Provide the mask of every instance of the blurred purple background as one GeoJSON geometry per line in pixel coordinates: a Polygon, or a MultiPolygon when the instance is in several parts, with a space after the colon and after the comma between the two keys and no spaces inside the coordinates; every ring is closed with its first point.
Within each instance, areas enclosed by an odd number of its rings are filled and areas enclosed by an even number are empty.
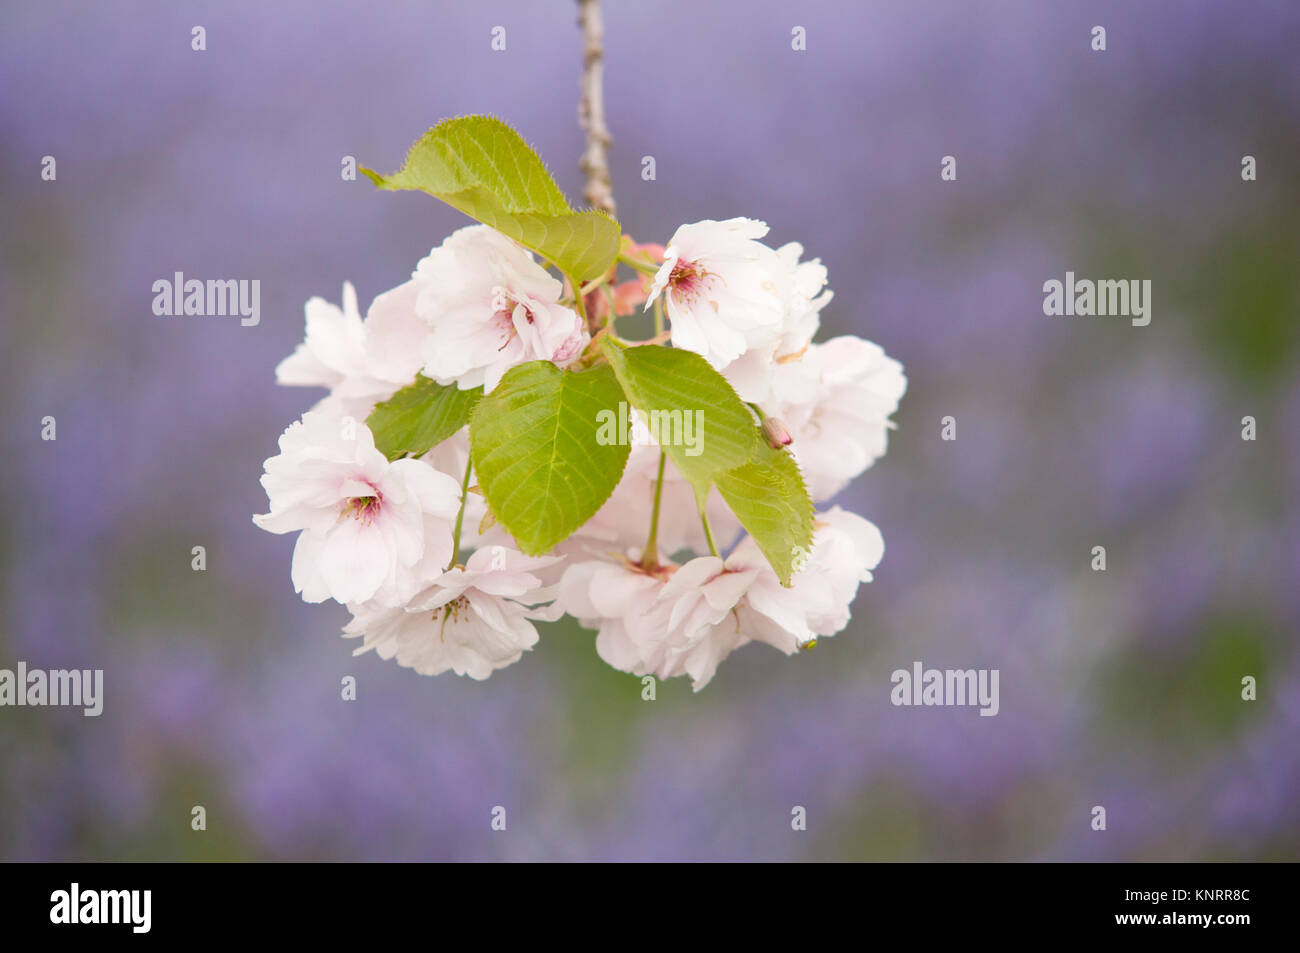
{"type": "Polygon", "coordinates": [[[1300,680],[1300,229],[1300,6],[1287,0],[1210,3],[608,2],[606,96],[621,222],[638,240],[664,242],[681,222],[745,215],[767,220],[774,244],[797,240],[827,264],[834,293],[822,334],[861,333],[904,362],[910,381],[888,455],[839,498],[881,526],[888,551],[845,633],[792,660],[756,644],[736,654],[700,696],[674,681],[643,703],[638,680],[603,666],[587,631],[551,625],[533,654],[484,683],[418,676],[372,655],[352,659],[340,606],[301,604],[288,581],[292,538],[264,535],[249,520],[266,505],[257,477],[281,430],[318,395],[274,386],[273,369],[303,335],[303,301],[355,282],[363,304],[395,284],[464,217],[421,195],[390,195],[339,176],[343,155],[387,172],[425,128],[450,115],[490,111],[519,128],[577,200],[579,38],[573,3],[18,3],[0,12],[0,292],[4,419],[1,666],[104,668],[107,702],[99,719],[72,709],[0,708],[0,859],[1297,859],[1300,855],[1300,680]],[[912,664],[1001,669],[1001,714],[891,706],[889,674],[912,664]],[[1043,316],[1042,283],[1065,274],[1152,279],[1153,323],[1043,316]],[[153,316],[151,284],[173,275],[261,279],[261,322],[153,316]],[[958,181],[940,182],[941,156],[957,156],[958,181]],[[489,830],[492,806],[508,808],[508,832],[489,830]],[[1092,546],[1107,546],[1108,572],[1090,571],[1092,546]],[[358,701],[340,701],[342,676],[358,677],[358,701]],[[1089,50],[1092,25],[1107,27],[1107,52],[1089,50]],[[1258,701],[1241,701],[1241,676],[1258,678],[1258,701]],[[942,416],[958,418],[958,440],[939,440],[942,416]],[[791,806],[807,807],[808,831],[791,831],[791,806]],[[1241,181],[1244,154],[1257,156],[1259,181],[1241,181]],[[194,804],[208,808],[207,832],[189,829],[194,804]],[[1107,807],[1108,831],[1090,829],[1092,805],[1107,807]],[[208,571],[190,570],[192,546],[207,547],[208,571]],[[39,439],[43,416],[57,417],[58,441],[39,439]],[[1258,419],[1258,441],[1240,439],[1242,416],[1258,419]],[[57,157],[57,181],[41,181],[42,156],[57,157]],[[495,25],[507,27],[507,51],[489,49],[495,25]],[[792,26],[807,29],[807,51],[791,51],[792,26]],[[207,51],[191,51],[192,26],[205,26],[207,51]],[[643,155],[656,156],[657,180],[640,179],[643,155]]]}

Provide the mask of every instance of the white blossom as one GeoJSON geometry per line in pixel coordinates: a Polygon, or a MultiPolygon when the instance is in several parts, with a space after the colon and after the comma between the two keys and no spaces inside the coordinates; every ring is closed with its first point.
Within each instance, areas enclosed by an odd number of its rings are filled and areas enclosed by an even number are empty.
{"type": "Polygon", "coordinates": [[[428,336],[428,328],[414,315],[416,285],[409,282],[375,298],[364,321],[360,317],[355,289],[350,283],[344,283],[342,308],[315,296],[305,304],[306,332],[304,341],[276,367],[277,382],[283,385],[325,387],[331,394],[317,409],[331,408],[341,415],[363,419],[378,401],[384,400],[413,380],[423,363],[419,357],[423,339],[428,336]]]}
{"type": "Polygon", "coordinates": [[[716,368],[723,368],[750,348],[772,342],[778,335],[785,312],[786,291],[782,286],[787,270],[777,252],[758,241],[769,231],[765,223],[744,217],[721,221],[707,220],[679,227],[665,250],[664,261],[656,274],[646,306],[647,310],[662,292],[674,346],[701,354],[716,368]]]}
{"type": "Polygon", "coordinates": [[[372,433],[362,424],[313,410],[289,427],[279,439],[280,454],[267,460],[262,481],[270,502],[270,512],[253,517],[256,525],[273,533],[301,532],[293,554],[292,581],[307,602],[320,602],[330,598],[346,603],[378,599],[389,604],[401,604],[440,573],[451,557],[452,523],[460,507],[461,488],[457,480],[416,459],[389,461],[375,447],[372,433]]]}
{"type": "Polygon", "coordinates": [[[489,393],[509,369],[527,361],[546,360],[563,367],[581,355],[590,338],[578,313],[559,304],[564,285],[534,261],[530,253],[504,235],[486,226],[470,226],[456,231],[419,263],[413,277],[419,289],[415,310],[433,331],[422,343],[423,372],[440,383],[469,389],[483,385],[489,393]]]}
{"type": "MultiPolygon", "coordinates": [[[[619,483],[597,511],[545,556],[525,556],[475,485],[467,426],[416,458],[388,461],[363,422],[378,403],[424,375],[443,385],[492,391],[511,367],[539,359],[567,368],[591,343],[586,322],[562,302],[566,287],[518,243],[486,225],[461,228],[419,262],[409,281],[376,297],[362,320],[354,287],[345,283],[340,307],[315,297],[307,302],[305,340],[276,369],[280,384],[323,387],[330,393],[284,432],[262,478],[270,508],[253,522],[273,533],[298,533],[291,570],[294,587],[309,603],[335,598],[353,613],[343,635],[361,640],[360,648],[430,676],[449,671],[479,680],[518,660],[539,641],[536,624],[569,613],[596,632],[596,651],[609,665],[632,674],[690,678],[697,692],[710,682],[723,658],[750,641],[763,641],[789,654],[845,629],[856,594],[883,557],[883,538],[872,523],[836,506],[816,516],[811,551],[796,554],[792,585],[784,587],[754,537],[735,542],[744,529],[715,488],[706,496],[707,537],[693,487],[668,458],[659,481],[661,451],[642,418],[633,414],[629,456],[619,483]],[[644,553],[654,511],[656,552],[644,553]]],[[[823,309],[831,299],[825,267],[795,242],[771,249],[762,221],[735,218],[682,225],[675,233],[654,276],[611,286],[613,306],[604,300],[591,314],[598,323],[646,299],[647,310],[661,295],[674,346],[701,354],[754,409],[763,440],[794,455],[813,501],[825,502],[885,453],[891,419],[908,385],[901,365],[874,343],[849,335],[816,343],[823,309]]],[[[658,261],[661,249],[624,243],[634,261],[658,261]]]]}
{"type": "Polygon", "coordinates": [[[383,659],[391,659],[424,675],[437,675],[449,670],[479,680],[516,661],[539,640],[533,621],[556,618],[553,611],[534,607],[555,597],[536,573],[559,562],[556,557],[529,557],[503,546],[488,546],[473,553],[465,566],[451,569],[406,606],[359,605],[350,607],[354,617],[344,630],[344,637],[363,637],[363,645],[353,653],[357,655],[373,649],[383,659]]]}
{"type": "Polygon", "coordinates": [[[802,360],[777,368],[772,379],[773,398],[763,409],[780,418],[794,438],[789,450],[795,454],[813,501],[827,501],[886,453],[888,433],[895,426],[889,418],[897,408],[908,384],[901,363],[887,356],[877,344],[852,336],[842,336],[811,345],[802,360]]]}
{"type": "Polygon", "coordinates": [[[341,308],[320,297],[312,297],[305,304],[305,340],[276,367],[277,383],[288,386],[315,386],[333,389],[348,379],[363,376],[366,368],[363,323],[359,313],[355,289],[351,283],[344,283],[341,308]]]}
{"type": "Polygon", "coordinates": [[[769,336],[763,337],[721,370],[744,401],[766,404],[783,396],[775,389],[781,386],[791,387],[792,377],[789,373],[778,378],[778,372],[789,364],[798,367],[820,325],[820,312],[834,295],[830,290],[823,290],[827,280],[827,271],[818,258],[801,263],[802,245],[792,242],[776,250],[780,279],[776,282],[783,294],[783,318],[769,336]]]}
{"type": "Polygon", "coordinates": [[[813,547],[803,558],[790,587],[783,587],[751,536],[744,538],[727,560],[727,567],[734,572],[752,571],[755,575],[736,611],[738,627],[750,638],[763,641],[789,654],[822,638],[832,636],[845,628],[850,618],[850,607],[861,582],[869,582],[884,553],[883,537],[872,523],[837,506],[816,517],[813,547]]]}
{"type": "Polygon", "coordinates": [[[720,661],[746,639],[730,626],[720,624],[736,606],[758,571],[747,568],[728,570],[720,558],[709,556],[693,559],[681,566],[668,565],[651,572],[625,560],[592,560],[572,564],[561,579],[558,604],[588,628],[598,629],[596,645],[599,656],[614,668],[638,675],[652,674],[661,679],[682,675],[691,677],[695,691],[702,689],[712,678],[720,661]]]}

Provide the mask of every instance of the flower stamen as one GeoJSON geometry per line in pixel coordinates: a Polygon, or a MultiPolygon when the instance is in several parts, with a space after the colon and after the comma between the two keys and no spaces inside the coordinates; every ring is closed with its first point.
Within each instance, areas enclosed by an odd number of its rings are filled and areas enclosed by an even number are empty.
{"type": "Polygon", "coordinates": [[[669,277],[669,283],[674,294],[684,303],[691,303],[700,296],[706,293],[718,277],[697,262],[679,260],[674,266],[669,277]]]}
{"type": "Polygon", "coordinates": [[[383,499],[378,495],[362,496],[349,498],[342,507],[341,516],[356,519],[367,525],[372,524],[380,512],[383,499]]]}

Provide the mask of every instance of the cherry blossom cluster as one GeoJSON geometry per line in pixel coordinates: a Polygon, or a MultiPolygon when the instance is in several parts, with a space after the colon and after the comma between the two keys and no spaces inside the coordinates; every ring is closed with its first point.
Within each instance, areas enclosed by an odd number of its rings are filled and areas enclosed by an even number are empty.
{"type": "Polygon", "coordinates": [[[686,675],[698,691],[732,651],[753,640],[792,654],[844,629],[860,583],[870,581],[885,548],[874,524],[828,501],[885,453],[890,420],[907,386],[903,368],[875,344],[851,335],[815,342],[822,310],[831,299],[825,268],[795,243],[771,248],[763,222],[739,218],[683,225],[664,247],[625,242],[620,261],[633,277],[576,292],[517,242],[484,224],[461,228],[417,264],[409,281],[376,297],[363,318],[352,285],[344,285],[341,307],[315,297],[306,303],[306,339],[276,369],[280,384],[324,388],[328,393],[284,432],[262,478],[270,509],[253,521],[272,533],[297,533],[291,572],[294,588],[307,602],[338,601],[353,615],[342,634],[424,675],[453,672],[480,680],[516,661],[539,641],[536,623],[570,615],[594,631],[599,657],[620,671],[663,678],[686,675]],[[563,369],[590,358],[597,339],[614,320],[649,322],[649,311],[666,316],[670,346],[700,354],[752,409],[769,443],[792,452],[817,510],[812,547],[801,554],[790,586],[785,586],[717,492],[699,509],[693,487],[651,441],[633,445],[621,481],[593,517],[546,555],[526,555],[498,522],[476,485],[467,426],[421,455],[388,459],[365,422],[375,407],[421,376],[448,387],[491,393],[509,370],[527,361],[548,361],[563,369]]]}

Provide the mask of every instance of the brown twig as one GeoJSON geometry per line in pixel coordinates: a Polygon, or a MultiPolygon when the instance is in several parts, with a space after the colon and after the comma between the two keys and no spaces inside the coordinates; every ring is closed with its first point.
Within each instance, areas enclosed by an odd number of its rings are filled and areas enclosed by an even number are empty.
{"type": "Polygon", "coordinates": [[[605,211],[611,216],[617,215],[608,163],[608,153],[611,137],[605,121],[603,97],[603,74],[604,40],[600,0],[578,0],[579,12],[578,20],[583,32],[583,61],[584,65],[579,106],[579,124],[586,134],[586,147],[579,164],[586,178],[584,198],[591,207],[605,211]]]}

